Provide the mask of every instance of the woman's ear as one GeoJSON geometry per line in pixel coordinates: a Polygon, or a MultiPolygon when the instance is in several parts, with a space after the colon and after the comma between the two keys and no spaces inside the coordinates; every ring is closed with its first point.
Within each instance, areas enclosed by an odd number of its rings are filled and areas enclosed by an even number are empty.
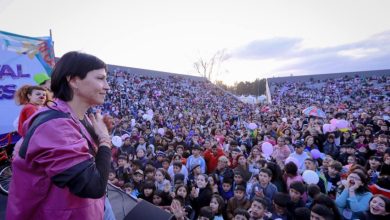
{"type": "Polygon", "coordinates": [[[68,76],[66,78],[69,84],[72,89],[77,89],[78,87],[77,83],[78,81],[78,77],[74,77],[68,76]]]}

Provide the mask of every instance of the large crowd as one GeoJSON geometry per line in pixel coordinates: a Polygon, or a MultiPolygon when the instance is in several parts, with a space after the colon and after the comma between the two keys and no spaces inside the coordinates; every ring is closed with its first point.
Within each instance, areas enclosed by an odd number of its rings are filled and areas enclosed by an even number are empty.
{"type": "MultiPolygon", "coordinates": [[[[110,87],[103,105],[90,110],[104,113],[104,121],[108,129],[113,147],[108,181],[133,197],[145,200],[173,214],[176,219],[326,219],[384,219],[390,217],[390,76],[365,77],[361,76],[347,76],[323,80],[312,80],[297,82],[275,82],[270,84],[272,99],[260,104],[247,104],[206,80],[200,78],[175,75],[145,76],[117,70],[110,73],[107,80],[110,87]]],[[[17,103],[24,105],[19,122],[18,133],[24,136],[22,126],[26,119],[37,110],[48,97],[43,93],[44,89],[34,86],[25,86],[17,92],[17,103]]],[[[23,155],[17,147],[15,152],[23,155]]],[[[108,138],[104,137],[105,145],[108,138]]]]}
{"type": "Polygon", "coordinates": [[[389,120],[390,76],[364,78],[359,76],[294,83],[275,83],[271,85],[272,103],[254,105],[246,104],[207,81],[190,79],[179,76],[159,77],[143,76],[117,71],[108,78],[111,90],[101,110],[107,114],[106,119],[112,136],[121,137],[113,143],[118,147],[113,149],[112,168],[108,180],[133,196],[144,199],[164,209],[170,209],[177,218],[240,219],[365,219],[379,219],[390,215],[390,144],[389,120]],[[313,105],[326,114],[326,118],[303,114],[302,110],[313,105]]]}

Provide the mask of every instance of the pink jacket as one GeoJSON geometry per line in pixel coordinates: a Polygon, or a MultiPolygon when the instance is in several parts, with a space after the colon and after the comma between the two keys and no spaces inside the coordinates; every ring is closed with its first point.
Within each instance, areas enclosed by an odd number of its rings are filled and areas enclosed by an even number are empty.
{"type": "MultiPolygon", "coordinates": [[[[97,199],[81,198],[71,193],[67,187],[60,188],[53,184],[50,178],[73,166],[91,158],[86,137],[93,144],[91,136],[81,124],[66,102],[57,100],[57,106],[51,107],[70,114],[72,118],[60,118],[51,120],[43,124],[37,128],[30,140],[26,155],[24,160],[18,154],[12,162],[13,176],[10,187],[9,192],[6,214],[6,219],[13,220],[37,219],[38,220],[53,219],[57,220],[68,219],[103,219],[104,209],[104,197],[97,199]],[[85,139],[81,132],[85,135],[85,139]]],[[[48,109],[44,108],[33,115],[24,124],[23,129],[25,133],[31,124],[37,113],[48,109]]]]}

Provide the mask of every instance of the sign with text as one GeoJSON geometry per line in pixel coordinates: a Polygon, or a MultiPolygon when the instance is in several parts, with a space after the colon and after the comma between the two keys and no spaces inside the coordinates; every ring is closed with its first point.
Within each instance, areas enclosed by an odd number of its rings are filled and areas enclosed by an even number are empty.
{"type": "Polygon", "coordinates": [[[34,85],[36,84],[33,79],[34,75],[43,73],[50,74],[55,62],[53,43],[51,37],[33,37],[23,36],[11,33],[0,31],[0,118],[0,134],[15,131],[14,122],[19,115],[21,107],[16,105],[14,99],[15,92],[22,86],[26,84],[34,85]]]}

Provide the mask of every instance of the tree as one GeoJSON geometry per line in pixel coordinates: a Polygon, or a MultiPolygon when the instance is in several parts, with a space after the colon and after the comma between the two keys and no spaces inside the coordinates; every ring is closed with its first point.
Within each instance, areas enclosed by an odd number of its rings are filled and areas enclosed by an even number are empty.
{"type": "Polygon", "coordinates": [[[223,49],[218,51],[209,59],[203,57],[199,57],[199,59],[195,62],[194,63],[194,67],[197,72],[202,76],[206,78],[210,81],[214,80],[220,75],[221,71],[220,71],[222,63],[229,58],[228,54],[226,53],[226,49],[223,49]]]}

